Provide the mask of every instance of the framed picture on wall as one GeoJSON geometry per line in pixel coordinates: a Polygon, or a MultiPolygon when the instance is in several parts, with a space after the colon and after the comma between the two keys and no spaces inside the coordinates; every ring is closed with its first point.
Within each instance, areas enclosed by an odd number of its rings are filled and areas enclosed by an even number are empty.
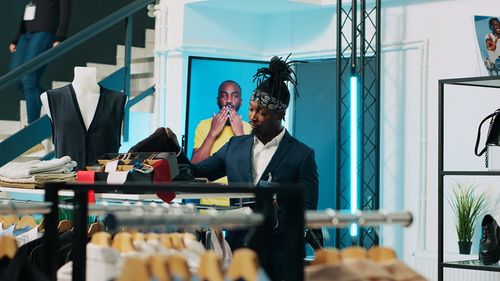
{"type": "MultiPolygon", "coordinates": [[[[244,122],[248,122],[248,114],[249,100],[256,85],[253,81],[253,76],[259,68],[266,67],[269,62],[259,61],[227,59],[189,56],[187,95],[186,121],[184,145],[187,155],[191,160],[195,141],[195,132],[199,126],[199,132],[204,131],[205,135],[210,128],[212,118],[219,113],[224,105],[218,100],[219,91],[224,90],[226,95],[235,95],[238,87],[240,91],[241,104],[232,104],[234,109],[244,122]],[[231,84],[233,87],[226,87],[226,84],[231,84]]],[[[200,132],[196,140],[198,147],[204,138],[200,132]]],[[[225,126],[230,126],[229,121],[225,126]]],[[[230,130],[230,127],[223,130],[230,130]]]]}
{"type": "Polygon", "coordinates": [[[480,56],[482,61],[487,69],[489,75],[494,76],[500,75],[500,39],[499,41],[500,33],[500,17],[496,16],[474,16],[474,21],[476,36],[478,44],[480,56]]]}

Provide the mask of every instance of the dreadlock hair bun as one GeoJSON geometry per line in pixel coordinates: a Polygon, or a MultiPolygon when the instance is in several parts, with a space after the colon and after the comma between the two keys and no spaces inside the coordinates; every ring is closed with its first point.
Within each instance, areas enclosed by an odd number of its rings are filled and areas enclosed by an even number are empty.
{"type": "Polygon", "coordinates": [[[257,86],[256,91],[264,92],[273,97],[288,105],[290,100],[290,93],[286,83],[289,82],[296,86],[295,72],[290,65],[295,62],[293,61],[286,62],[291,54],[284,60],[280,57],[274,56],[271,60],[268,67],[260,68],[254,76],[253,81],[257,80],[257,86]]]}

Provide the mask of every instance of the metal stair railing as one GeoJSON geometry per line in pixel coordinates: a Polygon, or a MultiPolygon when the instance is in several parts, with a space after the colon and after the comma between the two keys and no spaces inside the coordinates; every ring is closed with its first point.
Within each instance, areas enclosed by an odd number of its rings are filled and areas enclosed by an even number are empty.
{"type": "MultiPolygon", "coordinates": [[[[15,82],[23,76],[44,65],[48,64],[71,50],[118,23],[125,20],[126,26],[124,67],[117,71],[121,73],[123,87],[122,89],[128,100],[125,110],[123,137],[124,141],[128,141],[129,135],[129,116],[130,108],[138,102],[154,92],[154,86],[147,89],[134,99],[130,100],[130,72],[132,41],[132,34],[133,14],[156,0],[135,0],[127,5],[108,16],[93,24],[64,41],[56,47],[50,49],[41,54],[4,75],[0,77],[0,90],[15,82]]],[[[33,146],[52,135],[51,125],[49,117],[44,114],[39,120],[35,121],[0,143],[0,167],[19,156],[33,146]]],[[[42,158],[49,158],[54,155],[52,152],[42,158]]]]}
{"type": "MultiPolygon", "coordinates": [[[[3,151],[0,155],[0,167],[14,159],[23,153],[28,149],[34,146],[52,135],[50,119],[46,114],[40,118],[32,123],[28,126],[22,129],[15,134],[6,139],[0,143],[0,151],[3,151]]],[[[53,153],[49,153],[41,159],[51,158],[55,155],[53,153]]]]}

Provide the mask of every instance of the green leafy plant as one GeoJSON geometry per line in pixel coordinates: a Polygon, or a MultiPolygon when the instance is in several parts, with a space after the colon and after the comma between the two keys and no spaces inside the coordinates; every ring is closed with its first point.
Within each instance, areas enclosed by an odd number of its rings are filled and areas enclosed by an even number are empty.
{"type": "Polygon", "coordinates": [[[453,187],[453,196],[448,199],[455,216],[456,230],[459,241],[470,242],[474,234],[475,226],[480,217],[482,217],[487,206],[487,197],[485,193],[476,194],[477,185],[457,182],[453,187]]]}

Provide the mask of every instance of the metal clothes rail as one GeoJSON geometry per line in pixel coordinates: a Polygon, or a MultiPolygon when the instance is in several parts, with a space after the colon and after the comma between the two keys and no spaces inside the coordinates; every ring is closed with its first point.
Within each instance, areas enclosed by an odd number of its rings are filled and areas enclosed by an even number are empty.
{"type": "Polygon", "coordinates": [[[42,202],[26,201],[19,201],[2,199],[0,203],[0,214],[28,215],[33,214],[49,214],[50,210],[51,203],[42,202]]]}
{"type": "Polygon", "coordinates": [[[108,213],[105,219],[105,221],[109,231],[113,232],[123,228],[143,226],[152,227],[158,227],[172,225],[179,227],[198,226],[208,227],[209,226],[219,226],[228,229],[232,229],[249,227],[261,225],[265,219],[264,215],[259,213],[217,213],[219,212],[196,214],[177,214],[147,213],[147,217],[145,214],[140,208],[138,212],[132,209],[127,212],[122,211],[118,212],[108,213]]]}
{"type": "Polygon", "coordinates": [[[400,212],[388,213],[380,211],[359,211],[355,213],[350,213],[346,211],[337,211],[330,209],[323,211],[306,211],[305,218],[307,226],[313,228],[325,226],[338,227],[348,227],[353,224],[356,224],[360,226],[378,226],[384,224],[398,224],[407,227],[411,225],[413,220],[413,215],[409,212],[400,212]]]}

